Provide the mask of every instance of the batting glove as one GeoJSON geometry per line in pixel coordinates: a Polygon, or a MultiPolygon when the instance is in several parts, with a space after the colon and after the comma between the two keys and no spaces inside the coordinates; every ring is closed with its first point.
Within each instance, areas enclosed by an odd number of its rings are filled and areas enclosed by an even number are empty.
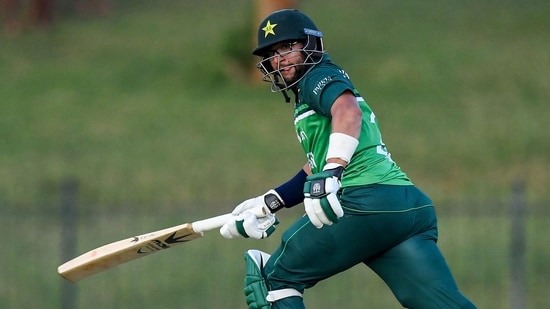
{"type": "Polygon", "coordinates": [[[224,237],[229,239],[241,236],[247,238],[263,239],[268,237],[275,231],[275,227],[279,222],[275,215],[270,211],[270,207],[275,203],[283,205],[281,198],[274,190],[270,190],[266,194],[244,201],[236,207],[232,213],[233,218],[220,228],[220,234],[224,237]]]}
{"type": "Polygon", "coordinates": [[[340,217],[344,214],[343,209],[336,195],[341,185],[340,180],[345,167],[335,163],[327,164],[323,172],[308,176],[304,185],[304,202],[305,210],[312,224],[320,229],[323,225],[331,225],[338,222],[340,217]]]}

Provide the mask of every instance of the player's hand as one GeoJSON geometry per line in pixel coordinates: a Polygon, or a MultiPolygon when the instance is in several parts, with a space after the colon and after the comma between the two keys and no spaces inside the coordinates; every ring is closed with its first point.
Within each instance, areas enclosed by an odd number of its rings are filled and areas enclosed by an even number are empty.
{"type": "Polygon", "coordinates": [[[235,217],[220,228],[220,234],[224,237],[230,239],[236,237],[240,237],[260,239],[264,239],[270,236],[275,231],[275,227],[279,222],[275,215],[270,213],[267,214],[263,217],[259,217],[255,214],[249,211],[247,211],[235,217]]]}
{"type": "Polygon", "coordinates": [[[274,190],[270,190],[263,195],[253,198],[249,199],[236,206],[232,213],[235,217],[247,211],[252,210],[252,212],[261,215],[265,213],[264,208],[268,207],[266,210],[271,213],[274,210],[281,208],[284,204],[281,198],[278,193],[274,190]]]}
{"type": "Polygon", "coordinates": [[[275,202],[282,206],[282,201],[278,195],[274,190],[270,190],[266,194],[244,201],[236,207],[232,213],[234,217],[220,228],[221,235],[226,238],[232,238],[241,236],[247,238],[263,239],[268,237],[275,231],[275,227],[279,222],[275,215],[270,210],[268,206],[275,202]]]}
{"type": "Polygon", "coordinates": [[[337,197],[337,193],[340,188],[340,179],[343,173],[344,168],[340,165],[333,163],[327,165],[323,172],[308,176],[304,185],[304,204],[307,215],[314,226],[320,228],[324,225],[331,225],[338,222],[340,217],[344,214],[343,209],[337,197]]]}

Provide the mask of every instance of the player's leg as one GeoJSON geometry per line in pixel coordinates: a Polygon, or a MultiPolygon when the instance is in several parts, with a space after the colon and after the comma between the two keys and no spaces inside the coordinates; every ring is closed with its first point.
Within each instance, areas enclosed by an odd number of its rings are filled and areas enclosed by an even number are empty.
{"type": "Polygon", "coordinates": [[[271,304],[280,300],[279,304],[284,304],[284,308],[303,308],[302,295],[303,294],[292,288],[281,289],[269,291],[264,272],[264,268],[267,261],[270,257],[270,255],[264,252],[257,250],[248,250],[245,254],[246,272],[244,293],[245,291],[246,301],[250,309],[268,309],[272,308],[271,304]]]}
{"type": "MultiPolygon", "coordinates": [[[[362,262],[387,250],[407,237],[415,216],[411,211],[397,214],[385,215],[346,215],[340,219],[339,223],[317,229],[306,216],[300,219],[283,234],[281,244],[268,260],[263,272],[270,291],[293,289],[301,293],[321,281],[362,262]],[[397,223],[390,229],[380,223],[381,218],[386,216],[394,216],[397,223]]],[[[286,297],[273,302],[272,308],[304,308],[302,297],[286,297]]]]}
{"type": "MultiPolygon", "coordinates": [[[[348,212],[341,218],[339,223],[318,229],[313,226],[307,217],[301,218],[282,235],[282,243],[269,259],[262,272],[270,291],[292,289],[302,293],[320,281],[364,261],[370,261],[373,257],[381,255],[412,236],[436,226],[435,214],[428,198],[412,186],[407,187],[397,186],[374,186],[349,191],[345,200],[347,205],[357,206],[355,214],[348,212]],[[388,211],[372,211],[372,207],[391,209],[388,211]]],[[[304,308],[301,297],[293,296],[279,299],[273,303],[273,308],[304,308]]],[[[437,237],[435,228],[434,232],[433,239],[437,237]]]]}
{"type": "MultiPolygon", "coordinates": [[[[270,293],[282,290],[290,289],[303,293],[305,289],[310,288],[318,282],[361,262],[361,255],[349,260],[351,246],[347,244],[349,237],[344,227],[351,226],[343,223],[355,219],[348,216],[342,217],[340,223],[317,229],[306,216],[301,218],[290,227],[282,236],[282,243],[272,255],[265,265],[264,274],[270,293]]],[[[305,307],[301,296],[290,296],[288,297],[279,297],[272,302],[272,309],[301,309],[305,307]]]]}
{"type": "Polygon", "coordinates": [[[434,231],[428,231],[411,237],[374,260],[367,262],[368,266],[384,280],[402,305],[407,308],[451,308],[476,308],[459,290],[451,272],[435,241],[433,235],[434,231]]]}
{"type": "Polygon", "coordinates": [[[245,254],[245,260],[246,268],[244,293],[246,297],[246,301],[250,309],[292,308],[299,309],[305,308],[302,298],[302,293],[291,285],[282,287],[278,284],[278,288],[272,288],[274,284],[268,282],[265,271],[265,267],[271,256],[264,252],[257,250],[248,250],[245,254]]]}

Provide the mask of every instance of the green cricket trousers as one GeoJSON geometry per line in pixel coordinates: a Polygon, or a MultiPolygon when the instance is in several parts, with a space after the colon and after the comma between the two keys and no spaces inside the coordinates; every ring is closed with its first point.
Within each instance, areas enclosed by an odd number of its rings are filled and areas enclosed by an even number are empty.
{"type": "MultiPolygon", "coordinates": [[[[449,268],[437,245],[437,219],[431,200],[415,186],[375,185],[345,188],[339,194],[345,213],[338,223],[318,229],[305,216],[296,221],[282,236],[282,241],[265,266],[264,273],[269,290],[292,288],[302,292],[321,281],[361,263],[365,264],[384,280],[400,303],[407,308],[476,308],[473,304],[460,292],[449,268]]],[[[273,303],[273,309],[295,309],[306,308],[301,297],[288,297],[273,303]]],[[[363,293],[356,297],[362,297],[363,293]]]]}

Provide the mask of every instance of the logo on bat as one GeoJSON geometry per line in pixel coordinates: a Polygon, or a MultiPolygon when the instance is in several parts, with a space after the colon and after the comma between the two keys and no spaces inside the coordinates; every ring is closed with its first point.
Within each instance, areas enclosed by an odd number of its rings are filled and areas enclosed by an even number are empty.
{"type": "MultiPolygon", "coordinates": [[[[163,241],[157,239],[149,241],[145,246],[139,248],[137,251],[138,254],[146,254],[170,248],[170,245],[186,242],[191,239],[184,239],[193,234],[191,233],[176,237],[176,231],[170,235],[163,241]]],[[[138,237],[134,237],[131,242],[136,242],[140,239],[138,237]]]]}

